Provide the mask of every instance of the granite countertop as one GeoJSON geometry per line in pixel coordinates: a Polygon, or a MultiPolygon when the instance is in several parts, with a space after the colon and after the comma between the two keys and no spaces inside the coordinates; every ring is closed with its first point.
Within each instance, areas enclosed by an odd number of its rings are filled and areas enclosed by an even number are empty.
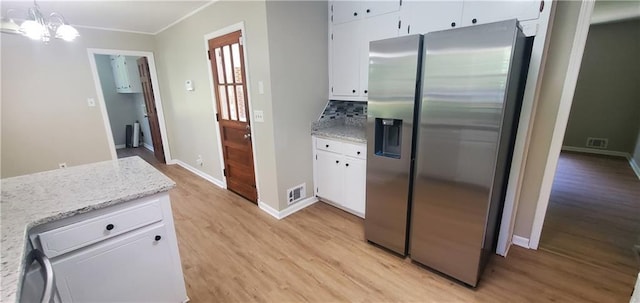
{"type": "Polygon", "coordinates": [[[28,230],[34,226],[128,201],[168,190],[175,186],[174,182],[139,157],[131,157],[122,159],[102,162],[4,179],[1,180],[1,192],[0,207],[1,215],[0,228],[2,237],[0,244],[1,267],[0,302],[15,302],[18,297],[25,265],[24,260],[28,230]]]}
{"type": "Polygon", "coordinates": [[[347,118],[332,119],[328,121],[320,121],[312,123],[311,133],[312,135],[355,142],[358,143],[366,143],[366,119],[360,118],[351,118],[347,117],[347,118]]]}

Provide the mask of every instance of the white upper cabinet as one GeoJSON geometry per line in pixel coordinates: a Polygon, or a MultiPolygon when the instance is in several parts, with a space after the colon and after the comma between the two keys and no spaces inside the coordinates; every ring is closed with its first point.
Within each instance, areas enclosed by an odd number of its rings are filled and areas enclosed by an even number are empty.
{"type": "Polygon", "coordinates": [[[359,22],[350,22],[333,26],[331,36],[331,70],[331,94],[337,96],[342,96],[353,97],[358,96],[359,91],[360,55],[361,55],[358,40],[361,37],[360,32],[361,27],[359,22]]]}
{"type": "Polygon", "coordinates": [[[368,83],[369,61],[369,42],[398,36],[399,18],[399,12],[395,12],[364,19],[362,22],[360,45],[360,51],[359,55],[360,59],[360,72],[359,77],[360,81],[359,90],[359,96],[368,96],[368,83]]]}
{"type": "Polygon", "coordinates": [[[401,27],[399,31],[399,35],[403,35],[424,34],[428,32],[442,30],[459,27],[462,18],[463,0],[439,1],[435,1],[403,0],[400,17],[401,21],[401,27]]]}
{"type": "Polygon", "coordinates": [[[520,21],[539,19],[542,0],[533,1],[529,0],[511,0],[509,1],[464,1],[464,5],[462,15],[462,26],[464,26],[489,23],[516,18],[520,21]]]}
{"type": "Polygon", "coordinates": [[[400,0],[390,1],[351,1],[335,0],[330,3],[330,10],[331,20],[333,24],[338,24],[376,16],[400,10],[400,0]]]}
{"type": "Polygon", "coordinates": [[[365,101],[367,96],[369,43],[371,41],[394,37],[398,36],[400,0],[396,1],[369,1],[365,2],[343,1],[336,1],[330,2],[331,23],[330,36],[330,98],[349,100],[356,100],[365,101]]]}
{"type": "Polygon", "coordinates": [[[394,1],[365,1],[361,2],[362,9],[365,18],[377,16],[389,13],[398,11],[400,8],[400,0],[394,1]]]}
{"type": "Polygon", "coordinates": [[[528,36],[536,35],[540,15],[541,1],[523,0],[495,1],[466,0],[432,1],[418,0],[374,1],[347,1],[335,0],[329,2],[330,20],[329,63],[330,79],[329,98],[356,101],[367,101],[368,89],[369,42],[406,35],[425,34],[429,32],[506,20],[516,18],[521,21],[524,32],[528,36]]]}
{"type": "Polygon", "coordinates": [[[333,24],[338,24],[352,21],[357,20],[363,18],[362,10],[362,2],[356,1],[334,1],[330,3],[330,12],[331,20],[333,24]]]}

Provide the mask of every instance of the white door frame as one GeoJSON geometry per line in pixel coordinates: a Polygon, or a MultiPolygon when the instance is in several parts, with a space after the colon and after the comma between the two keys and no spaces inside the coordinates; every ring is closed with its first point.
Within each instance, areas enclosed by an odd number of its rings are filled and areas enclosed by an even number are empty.
{"type": "Polygon", "coordinates": [[[117,155],[115,145],[110,123],[103,92],[99,76],[95,59],[95,55],[118,55],[142,57],[146,57],[148,60],[150,73],[157,113],[165,159],[165,163],[171,163],[172,159],[170,153],[168,138],[160,93],[154,57],[152,52],[142,51],[121,50],[107,49],[87,48],[91,70],[93,76],[100,108],[103,119],[109,147],[112,159],[116,161],[117,155]]]}
{"type": "MultiPolygon", "coordinates": [[[[246,80],[249,115],[247,118],[251,126],[251,138],[254,173],[258,201],[260,201],[260,194],[259,177],[256,153],[257,152],[255,130],[256,125],[253,121],[252,116],[253,111],[251,89],[251,83],[249,71],[248,50],[248,41],[246,33],[244,21],[242,21],[204,35],[204,42],[205,50],[203,58],[208,66],[209,80],[211,97],[214,114],[217,114],[217,97],[215,94],[214,81],[214,77],[210,61],[207,54],[209,49],[208,41],[217,37],[225,35],[239,30],[241,31],[243,51],[245,75],[246,80]]],[[[219,126],[219,122],[212,117],[216,126],[215,129],[218,140],[217,144],[218,148],[221,170],[220,172],[223,177],[223,189],[227,187],[227,180],[223,172],[225,166],[219,126]]]]}
{"type": "Polygon", "coordinates": [[[580,9],[576,31],[572,45],[567,71],[561,95],[560,103],[552,136],[552,138],[544,170],[542,182],[540,190],[529,243],[529,247],[533,249],[537,249],[539,244],[553,183],[565,133],[583,56],[590,25],[590,21],[594,6],[595,0],[582,1],[580,9]]]}

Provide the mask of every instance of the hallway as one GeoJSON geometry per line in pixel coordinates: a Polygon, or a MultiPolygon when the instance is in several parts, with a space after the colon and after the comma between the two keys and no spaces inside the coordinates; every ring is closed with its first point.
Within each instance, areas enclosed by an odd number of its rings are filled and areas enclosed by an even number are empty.
{"type": "Polygon", "coordinates": [[[566,152],[562,152],[560,157],[541,238],[540,249],[566,256],[586,263],[611,269],[627,275],[636,276],[640,266],[632,250],[633,244],[640,244],[640,182],[625,158],[566,152]]]}

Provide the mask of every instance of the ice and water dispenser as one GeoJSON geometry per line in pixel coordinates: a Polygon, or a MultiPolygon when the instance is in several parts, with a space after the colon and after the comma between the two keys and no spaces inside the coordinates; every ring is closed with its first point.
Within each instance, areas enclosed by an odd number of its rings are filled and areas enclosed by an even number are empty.
{"type": "Polygon", "coordinates": [[[402,139],[402,125],[403,121],[399,119],[395,119],[375,118],[375,155],[380,156],[398,159],[400,160],[402,139]]]}

